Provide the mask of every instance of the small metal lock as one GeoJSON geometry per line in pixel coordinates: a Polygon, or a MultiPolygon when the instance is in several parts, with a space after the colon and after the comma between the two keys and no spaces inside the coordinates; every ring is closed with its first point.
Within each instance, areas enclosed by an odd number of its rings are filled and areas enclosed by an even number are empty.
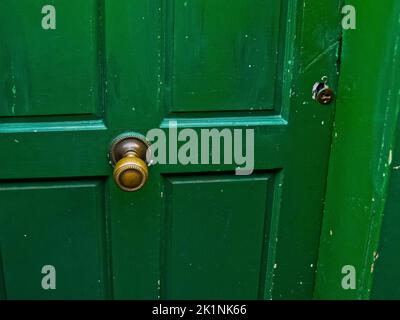
{"type": "Polygon", "coordinates": [[[332,89],[327,85],[327,81],[328,79],[326,76],[321,79],[322,81],[323,82],[318,82],[314,84],[312,91],[312,98],[317,101],[321,104],[326,105],[330,104],[333,101],[334,97],[334,93],[332,89]]]}

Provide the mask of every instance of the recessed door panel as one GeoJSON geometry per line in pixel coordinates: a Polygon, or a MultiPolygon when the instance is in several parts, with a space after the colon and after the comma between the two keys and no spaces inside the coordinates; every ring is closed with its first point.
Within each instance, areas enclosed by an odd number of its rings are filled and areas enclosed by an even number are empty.
{"type": "Polygon", "coordinates": [[[103,195],[103,183],[96,181],[75,181],[61,182],[55,181],[39,182],[24,182],[4,183],[0,184],[0,246],[1,256],[0,267],[4,282],[0,283],[4,297],[11,299],[85,299],[106,298],[109,292],[107,280],[106,233],[106,222],[103,195]],[[54,269],[54,279],[49,279],[45,276],[53,276],[53,270],[49,271],[47,265],[54,269]]]}
{"type": "Polygon", "coordinates": [[[163,225],[162,276],[161,280],[162,298],[169,299],[257,299],[264,296],[264,287],[267,251],[266,242],[268,238],[273,195],[272,175],[258,174],[250,178],[242,178],[222,175],[204,176],[168,177],[165,183],[165,211],[163,215],[163,225]]]}
{"type": "Polygon", "coordinates": [[[99,23],[98,1],[92,0],[81,1],[77,0],[44,2],[40,1],[20,1],[4,0],[0,4],[2,27],[0,31],[0,71],[1,75],[0,88],[0,117],[68,115],[99,115],[101,111],[101,106],[98,98],[100,85],[99,80],[100,69],[99,64],[101,53],[99,45],[101,41],[102,33],[99,23]],[[44,29],[42,24],[47,28],[49,23],[45,16],[53,14],[55,29],[44,29]],[[52,5],[54,11],[49,11],[47,5],[52,5]]]}
{"type": "Polygon", "coordinates": [[[275,87],[277,78],[277,70],[278,50],[281,13],[281,1],[248,0],[230,1],[198,1],[179,0],[167,2],[167,6],[173,6],[173,13],[169,17],[174,26],[171,34],[167,34],[167,48],[172,51],[168,64],[171,69],[173,80],[173,92],[172,111],[218,111],[241,110],[266,110],[274,108],[275,87]]]}

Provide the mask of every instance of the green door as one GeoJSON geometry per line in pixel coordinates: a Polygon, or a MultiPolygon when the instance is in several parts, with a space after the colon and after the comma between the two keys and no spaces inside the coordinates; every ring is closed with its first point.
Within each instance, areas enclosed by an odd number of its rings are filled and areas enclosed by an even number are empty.
{"type": "Polygon", "coordinates": [[[315,82],[327,75],[331,87],[336,87],[340,38],[340,0],[217,0],[45,0],[18,1],[2,0],[0,4],[0,189],[0,297],[10,299],[108,298],[123,299],[193,299],[257,299],[312,298],[334,111],[334,104],[323,106],[311,99],[311,89],[315,82]],[[158,164],[150,167],[148,182],[137,192],[123,192],[114,181],[108,154],[110,143],[119,134],[132,131],[146,135],[149,130],[160,127],[168,134],[171,121],[176,121],[178,133],[182,129],[254,130],[254,172],[250,175],[235,175],[236,164],[158,164]]]}

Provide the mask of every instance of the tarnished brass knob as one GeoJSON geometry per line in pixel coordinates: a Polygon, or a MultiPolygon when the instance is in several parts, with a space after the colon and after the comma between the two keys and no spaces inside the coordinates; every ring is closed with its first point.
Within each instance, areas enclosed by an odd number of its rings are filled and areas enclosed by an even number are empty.
{"type": "Polygon", "coordinates": [[[132,133],[128,133],[117,137],[113,142],[111,147],[110,154],[112,162],[114,165],[114,169],[113,176],[116,183],[122,190],[131,192],[141,189],[148,179],[148,167],[146,161],[146,153],[149,146],[149,143],[140,135],[132,133]]]}
{"type": "Polygon", "coordinates": [[[144,185],[148,178],[148,171],[147,164],[134,153],[128,154],[123,158],[117,162],[115,166],[113,175],[115,181],[119,187],[125,191],[135,191],[139,189],[144,185]]]}

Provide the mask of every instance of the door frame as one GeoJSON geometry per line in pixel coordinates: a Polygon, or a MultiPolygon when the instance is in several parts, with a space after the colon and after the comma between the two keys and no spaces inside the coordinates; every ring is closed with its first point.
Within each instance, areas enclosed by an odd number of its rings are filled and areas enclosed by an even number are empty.
{"type": "Polygon", "coordinates": [[[398,18],[400,11],[400,2],[392,0],[382,6],[360,0],[352,0],[351,4],[356,8],[357,25],[355,30],[343,30],[339,86],[327,184],[326,200],[321,237],[314,299],[369,299],[373,286],[374,271],[375,263],[379,256],[378,248],[381,228],[387,197],[388,186],[392,171],[393,149],[396,143],[396,129],[400,113],[400,99],[398,95],[400,88],[400,53],[397,47],[400,40],[400,28],[398,18]],[[356,289],[343,289],[341,283],[348,271],[342,270],[345,265],[354,266],[356,273],[356,289]]]}

